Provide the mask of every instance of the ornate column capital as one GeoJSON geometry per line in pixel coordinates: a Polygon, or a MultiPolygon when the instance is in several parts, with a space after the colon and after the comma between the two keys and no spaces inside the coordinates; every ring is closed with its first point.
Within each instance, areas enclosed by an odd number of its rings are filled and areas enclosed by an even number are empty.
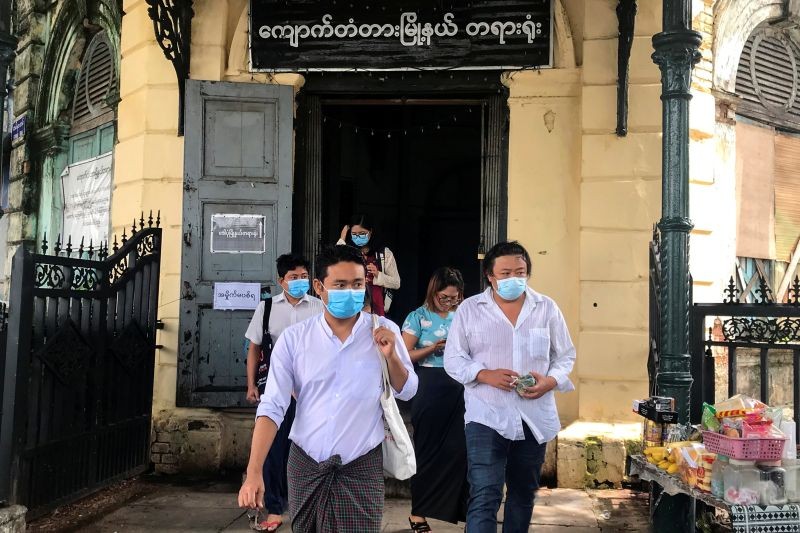
{"type": "Polygon", "coordinates": [[[655,50],[652,56],[653,61],[658,65],[662,73],[663,97],[673,97],[688,94],[691,84],[691,69],[701,58],[699,47],[702,41],[702,35],[698,32],[691,30],[663,32],[653,36],[652,40],[655,50]]]}

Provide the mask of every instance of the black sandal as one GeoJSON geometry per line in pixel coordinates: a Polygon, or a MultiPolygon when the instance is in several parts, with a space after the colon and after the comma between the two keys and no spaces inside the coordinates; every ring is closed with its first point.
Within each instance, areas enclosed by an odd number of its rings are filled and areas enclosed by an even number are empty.
{"type": "Polygon", "coordinates": [[[417,522],[412,521],[410,517],[408,518],[411,530],[414,533],[423,533],[432,532],[432,531],[427,521],[417,522]]]}

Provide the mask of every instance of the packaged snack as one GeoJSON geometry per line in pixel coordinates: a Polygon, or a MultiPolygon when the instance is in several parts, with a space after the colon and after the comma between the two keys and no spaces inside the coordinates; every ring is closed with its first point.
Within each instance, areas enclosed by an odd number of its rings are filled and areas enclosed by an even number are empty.
{"type": "Polygon", "coordinates": [[[780,428],[783,422],[783,408],[779,407],[767,407],[764,414],[765,418],[769,419],[773,422],[773,427],[780,428]]]}
{"type": "Polygon", "coordinates": [[[712,488],[712,472],[714,463],[716,459],[716,454],[709,452],[701,452],[698,464],[697,473],[697,488],[702,491],[710,493],[712,488]]]}
{"type": "Polygon", "coordinates": [[[701,456],[705,451],[705,447],[700,444],[691,442],[687,445],[676,448],[676,462],[683,481],[691,488],[698,486],[700,479],[705,476],[705,472],[700,468],[700,462],[701,456]]]}
{"type": "Polygon", "coordinates": [[[719,403],[714,406],[717,412],[717,417],[720,419],[745,416],[756,411],[763,411],[769,406],[753,398],[739,394],[719,403]]]}
{"type": "Polygon", "coordinates": [[[736,438],[741,438],[742,434],[742,418],[724,418],[721,422],[721,433],[729,437],[736,438]]]}
{"type": "Polygon", "coordinates": [[[702,425],[705,430],[716,432],[720,431],[721,425],[717,416],[717,412],[714,406],[710,405],[706,403],[703,403],[702,414],[702,425]]]}

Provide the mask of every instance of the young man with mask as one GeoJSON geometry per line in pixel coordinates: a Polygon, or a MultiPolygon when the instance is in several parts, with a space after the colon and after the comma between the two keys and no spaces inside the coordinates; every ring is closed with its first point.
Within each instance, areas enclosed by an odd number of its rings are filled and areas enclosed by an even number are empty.
{"type": "Polygon", "coordinates": [[[532,269],[529,253],[518,242],[504,242],[496,245],[487,253],[483,262],[483,271],[490,285],[485,292],[467,299],[460,305],[450,328],[443,363],[448,374],[465,385],[465,423],[470,491],[466,529],[467,533],[495,533],[504,483],[507,487],[503,533],[523,533],[528,531],[547,442],[557,436],[560,424],[553,393],[575,390],[569,379],[576,355],[563,315],[553,300],[526,286],[532,269]],[[532,375],[537,383],[517,394],[515,378],[526,374],[532,375]]]}
{"type": "Polygon", "coordinates": [[[360,253],[349,246],[334,246],[324,250],[316,259],[314,289],[325,304],[324,313],[287,329],[274,346],[266,389],[258,409],[246,479],[239,493],[239,506],[246,508],[261,506],[264,489],[261,467],[289,406],[292,393],[297,395],[297,412],[290,436],[292,443],[288,462],[289,508],[292,530],[301,533],[367,533],[380,531],[383,511],[384,487],[381,446],[384,439],[383,411],[380,402],[382,386],[381,356],[387,360],[392,391],[398,399],[408,400],[416,393],[417,379],[398,327],[381,317],[379,328],[373,331],[371,315],[363,313],[366,273],[360,253]]]}
{"type": "MultiPolygon", "coordinates": [[[[248,381],[247,400],[252,403],[258,402],[266,384],[271,348],[285,329],[306,319],[322,313],[323,307],[322,301],[309,295],[310,282],[309,278],[310,264],[305,258],[291,253],[279,256],[276,264],[279,284],[284,291],[267,302],[262,301],[258,306],[245,335],[249,342],[247,361],[247,377],[248,381]],[[264,345],[264,314],[269,303],[268,328],[270,338],[264,345]]],[[[266,487],[265,502],[267,518],[258,525],[266,531],[276,531],[281,525],[281,516],[286,509],[288,494],[286,475],[286,466],[289,450],[289,436],[295,412],[295,402],[292,398],[269,455],[264,463],[263,472],[266,487]]]]}

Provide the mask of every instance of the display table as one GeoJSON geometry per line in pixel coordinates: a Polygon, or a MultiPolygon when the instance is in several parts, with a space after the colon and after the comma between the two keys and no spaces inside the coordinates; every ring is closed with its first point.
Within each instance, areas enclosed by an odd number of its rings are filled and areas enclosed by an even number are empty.
{"type": "MultiPolygon", "coordinates": [[[[731,505],[720,499],[708,493],[691,488],[679,478],[660,469],[655,465],[648,463],[644,455],[631,456],[629,475],[637,477],[642,480],[658,484],[667,495],[685,494],[709,506],[725,511],[730,515],[733,533],[800,533],[800,504],[789,504],[781,506],[753,506],[731,505]]],[[[653,507],[658,506],[656,501],[653,507]]]]}

